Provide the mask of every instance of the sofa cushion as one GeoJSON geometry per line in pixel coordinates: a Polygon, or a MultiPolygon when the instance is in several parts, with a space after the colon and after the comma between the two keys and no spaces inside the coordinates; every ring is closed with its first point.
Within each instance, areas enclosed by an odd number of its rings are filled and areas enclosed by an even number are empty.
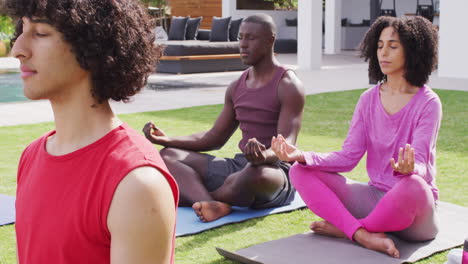
{"type": "Polygon", "coordinates": [[[291,19],[286,18],[285,20],[286,24],[286,26],[295,27],[297,26],[297,20],[298,22],[297,18],[291,19]]]}
{"type": "Polygon", "coordinates": [[[168,36],[166,32],[162,26],[156,26],[154,30],[155,36],[157,41],[158,40],[168,40],[168,36]]]}
{"type": "Polygon", "coordinates": [[[157,44],[163,47],[163,56],[179,56],[202,55],[230,54],[239,54],[239,46],[237,42],[212,42],[200,40],[186,40],[182,41],[158,41],[157,44]]]}
{"type": "Polygon", "coordinates": [[[185,39],[188,40],[195,40],[197,36],[200,24],[202,20],[202,17],[198,17],[196,18],[189,18],[187,22],[187,26],[185,39]]]}
{"type": "Polygon", "coordinates": [[[297,53],[297,40],[295,39],[278,39],[275,41],[274,48],[274,52],[277,53],[297,53]]]}
{"type": "Polygon", "coordinates": [[[297,39],[297,27],[278,26],[277,29],[277,34],[276,39],[297,39]]]}
{"type": "Polygon", "coordinates": [[[213,17],[211,30],[210,35],[210,41],[229,41],[229,29],[230,25],[231,17],[221,18],[217,17],[213,17]]]}
{"type": "Polygon", "coordinates": [[[210,31],[212,30],[208,29],[199,29],[198,32],[197,36],[197,40],[209,40],[210,38],[210,31]]]}
{"type": "Polygon", "coordinates": [[[241,19],[231,20],[231,22],[229,32],[229,37],[230,41],[238,41],[238,35],[240,26],[243,20],[243,18],[239,18],[241,19]]]}
{"type": "Polygon", "coordinates": [[[187,24],[189,17],[172,17],[171,20],[170,28],[168,38],[170,40],[185,40],[187,25],[187,24]]]}

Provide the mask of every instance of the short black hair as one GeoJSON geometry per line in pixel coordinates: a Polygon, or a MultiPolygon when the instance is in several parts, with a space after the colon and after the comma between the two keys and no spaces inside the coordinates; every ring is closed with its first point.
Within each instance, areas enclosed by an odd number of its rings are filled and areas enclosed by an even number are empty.
{"type": "Polygon", "coordinates": [[[243,19],[242,23],[256,23],[262,25],[265,30],[275,36],[276,36],[277,33],[277,29],[274,21],[272,17],[266,14],[262,13],[258,13],[247,17],[243,19]]]}
{"type": "Polygon", "coordinates": [[[438,33],[436,29],[430,21],[420,16],[398,18],[386,16],[381,16],[375,21],[367,32],[360,46],[361,53],[361,57],[365,58],[365,61],[369,61],[368,75],[371,80],[382,81],[386,78],[380,68],[377,56],[378,41],[383,30],[388,27],[393,27],[398,34],[404,50],[405,62],[405,70],[404,77],[408,83],[421,88],[428,80],[429,76],[436,66],[438,59],[438,33]]]}
{"type": "MultiPolygon", "coordinates": [[[[63,35],[64,41],[70,44],[80,66],[91,73],[92,83],[91,93],[98,103],[111,99],[118,101],[128,101],[129,97],[135,94],[145,86],[150,73],[154,71],[160,50],[158,46],[154,43],[155,37],[148,14],[137,0],[84,0],[80,1],[72,0],[7,0],[5,4],[6,12],[11,16],[17,18],[38,18],[46,20],[63,35]]],[[[19,19],[13,41],[13,43],[22,32],[22,20],[19,19]]]]}

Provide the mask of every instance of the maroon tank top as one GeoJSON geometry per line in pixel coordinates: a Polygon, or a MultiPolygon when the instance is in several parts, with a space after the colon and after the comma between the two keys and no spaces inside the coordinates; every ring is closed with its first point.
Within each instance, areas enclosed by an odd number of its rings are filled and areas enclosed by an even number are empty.
{"type": "Polygon", "coordinates": [[[269,149],[271,142],[271,137],[277,135],[277,127],[281,106],[278,96],[278,87],[279,83],[287,69],[281,66],[278,66],[275,73],[270,81],[265,85],[259,88],[252,89],[247,87],[246,80],[252,68],[247,69],[241,76],[238,83],[233,92],[232,97],[236,118],[239,122],[242,133],[242,138],[238,145],[242,152],[247,142],[251,138],[255,138],[269,149]]]}

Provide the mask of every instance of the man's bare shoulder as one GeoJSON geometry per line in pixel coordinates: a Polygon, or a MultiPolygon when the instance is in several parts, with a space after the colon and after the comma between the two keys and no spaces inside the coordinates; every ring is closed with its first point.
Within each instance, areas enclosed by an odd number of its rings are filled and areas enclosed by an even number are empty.
{"type": "Polygon", "coordinates": [[[237,87],[240,82],[240,77],[230,83],[227,88],[226,92],[227,94],[231,94],[236,87],[237,87]]]}
{"type": "Polygon", "coordinates": [[[111,255],[112,263],[154,263],[153,260],[161,260],[157,263],[169,263],[173,250],[172,246],[173,242],[176,210],[173,192],[169,183],[161,172],[155,168],[151,167],[141,167],[131,171],[121,182],[115,191],[109,211],[107,221],[108,228],[111,234],[111,255]]]}
{"type": "Polygon", "coordinates": [[[170,186],[166,178],[157,168],[149,166],[143,166],[130,171],[124,179],[119,186],[129,191],[144,191],[146,190],[154,192],[155,191],[164,191],[162,190],[168,188],[171,190],[170,186]]]}
{"type": "Polygon", "coordinates": [[[298,78],[294,71],[288,70],[283,74],[281,81],[280,79],[278,90],[279,88],[279,93],[280,97],[294,95],[304,97],[305,91],[302,81],[298,78]]]}
{"type": "MultiPolygon", "coordinates": [[[[108,217],[108,223],[111,233],[113,224],[120,222],[120,220],[111,218],[114,216],[113,211],[119,212],[145,210],[144,208],[154,208],[165,209],[157,211],[162,212],[175,211],[175,204],[173,191],[169,183],[163,174],[158,169],[148,166],[137,168],[128,173],[120,183],[115,191],[108,217]]],[[[138,214],[137,213],[132,215],[137,218],[138,214]]],[[[137,221],[140,219],[133,219],[133,221],[137,221]]],[[[119,219],[124,220],[120,216],[119,219]]]]}

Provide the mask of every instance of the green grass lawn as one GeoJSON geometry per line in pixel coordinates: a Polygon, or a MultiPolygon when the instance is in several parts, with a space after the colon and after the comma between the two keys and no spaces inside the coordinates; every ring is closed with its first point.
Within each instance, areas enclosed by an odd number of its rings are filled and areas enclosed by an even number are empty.
{"type": "MultiPolygon", "coordinates": [[[[228,225],[196,235],[177,238],[176,263],[194,263],[198,264],[233,263],[218,255],[215,250],[216,246],[231,250],[235,250],[263,242],[307,231],[309,222],[319,219],[307,209],[282,214],[274,215],[237,224],[228,225]]],[[[439,135],[437,160],[438,170],[437,180],[441,200],[468,207],[468,154],[468,92],[436,90],[442,100],[443,108],[443,120],[439,135]]],[[[363,90],[328,93],[307,96],[303,125],[298,142],[299,147],[304,150],[327,151],[338,150],[345,138],[354,107],[363,90]]],[[[150,119],[170,135],[184,135],[210,128],[221,109],[222,105],[214,105],[174,110],[122,115],[121,119],[128,123],[132,127],[138,130],[150,119]]],[[[0,127],[0,193],[11,195],[15,195],[17,163],[22,150],[34,139],[53,128],[53,123],[4,127],[0,127]]],[[[16,263],[14,225],[0,227],[0,264],[16,263]]],[[[232,156],[237,151],[237,144],[241,134],[237,132],[222,150],[212,152],[216,155],[232,156]]],[[[366,181],[365,165],[362,161],[353,172],[346,174],[350,178],[366,181]]],[[[419,263],[445,263],[447,251],[418,262],[419,263]]]]}

